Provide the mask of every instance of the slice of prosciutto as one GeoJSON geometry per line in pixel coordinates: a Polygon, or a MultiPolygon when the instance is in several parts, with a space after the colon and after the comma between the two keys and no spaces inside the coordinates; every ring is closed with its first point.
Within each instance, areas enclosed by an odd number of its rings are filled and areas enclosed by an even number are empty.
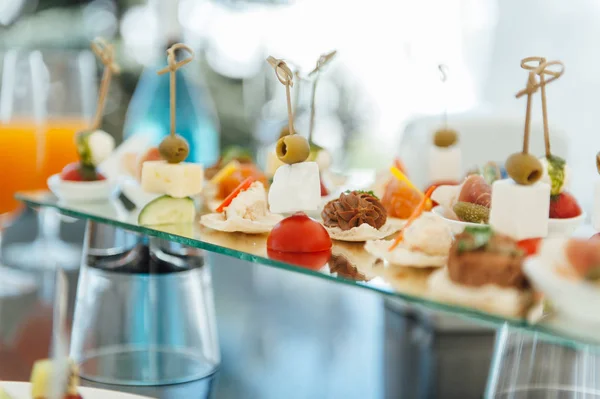
{"type": "Polygon", "coordinates": [[[491,196],[492,188],[481,175],[471,175],[465,179],[461,187],[460,193],[458,197],[458,201],[471,203],[481,205],[489,208],[491,205],[491,196]]]}

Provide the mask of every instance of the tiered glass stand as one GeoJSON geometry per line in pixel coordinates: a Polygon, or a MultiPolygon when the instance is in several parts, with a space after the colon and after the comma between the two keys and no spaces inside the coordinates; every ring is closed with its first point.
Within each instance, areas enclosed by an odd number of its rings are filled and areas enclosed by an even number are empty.
{"type": "MultiPolygon", "coordinates": [[[[470,308],[437,301],[430,297],[427,290],[427,280],[430,270],[401,270],[390,268],[363,250],[363,244],[334,242],[331,257],[317,259],[297,257],[274,259],[269,256],[266,246],[267,236],[224,233],[206,229],[197,222],[183,225],[167,225],[149,228],[138,225],[137,218],[139,211],[120,198],[98,203],[63,203],[49,192],[20,193],[16,197],[32,208],[51,207],[70,217],[87,220],[88,231],[101,227],[124,232],[133,232],[140,239],[151,243],[158,239],[162,242],[213,252],[261,265],[285,270],[292,276],[297,273],[376,292],[385,296],[394,302],[420,311],[465,319],[474,323],[497,329],[496,349],[490,371],[486,397],[500,398],[505,397],[516,398],[545,397],[565,394],[570,397],[600,398],[600,379],[597,371],[600,367],[600,330],[597,326],[578,324],[554,315],[533,323],[524,318],[505,318],[470,308]]],[[[95,250],[86,238],[83,250],[88,254],[95,250]]]]}
{"type": "Polygon", "coordinates": [[[364,251],[361,244],[334,242],[331,259],[325,264],[312,260],[293,258],[282,260],[269,258],[266,247],[266,235],[251,235],[216,232],[205,228],[198,223],[179,225],[167,225],[155,227],[144,227],[137,224],[138,209],[129,209],[119,197],[110,201],[95,203],[61,203],[51,192],[19,193],[16,197],[32,208],[49,207],[57,209],[61,214],[95,223],[103,224],[195,248],[217,253],[268,267],[283,269],[290,273],[299,273],[341,284],[369,290],[397,299],[426,311],[431,311],[461,318],[492,327],[510,327],[512,332],[534,334],[537,339],[578,350],[595,351],[600,347],[600,331],[597,326],[579,325],[556,316],[548,317],[537,323],[531,323],[524,319],[505,318],[466,307],[435,301],[428,296],[426,282],[429,271],[417,270],[406,270],[400,271],[389,268],[364,251]]]}

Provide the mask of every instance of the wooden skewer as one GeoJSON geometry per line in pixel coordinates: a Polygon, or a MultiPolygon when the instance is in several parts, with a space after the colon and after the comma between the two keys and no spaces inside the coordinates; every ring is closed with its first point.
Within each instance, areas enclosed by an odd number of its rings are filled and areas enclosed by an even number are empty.
{"type": "Polygon", "coordinates": [[[546,86],[549,83],[559,78],[564,72],[564,64],[560,61],[553,61],[547,62],[544,57],[533,56],[525,58],[521,61],[521,68],[532,71],[539,76],[540,82],[536,85],[541,88],[542,109],[544,134],[545,150],[546,157],[551,157],[551,150],[549,130],[547,107],[546,86]],[[555,65],[559,65],[561,67],[559,71],[553,71],[548,68],[555,65]],[[546,80],[546,75],[550,76],[550,79],[546,80]],[[538,63],[532,66],[532,62],[538,63]]]}
{"type": "Polygon", "coordinates": [[[192,49],[183,43],[177,43],[170,47],[167,51],[168,66],[158,71],[157,74],[162,75],[168,72],[170,73],[170,132],[171,136],[175,136],[176,124],[176,71],[181,67],[192,61],[194,57],[194,53],[192,49]],[[177,62],[175,52],[180,49],[184,49],[190,53],[189,57],[177,62]]]}
{"type": "Polygon", "coordinates": [[[269,56],[266,61],[274,68],[276,75],[278,79],[286,88],[286,92],[288,115],[288,127],[290,135],[295,133],[293,126],[293,113],[291,99],[291,93],[290,89],[293,85],[293,74],[292,72],[285,62],[286,61],[269,56]]]}
{"type": "Polygon", "coordinates": [[[314,129],[315,119],[315,109],[316,91],[317,85],[322,68],[330,62],[334,58],[338,51],[335,50],[329,53],[321,55],[317,61],[316,66],[309,74],[309,76],[315,75],[313,82],[312,88],[311,107],[310,116],[309,133],[308,140],[311,145],[312,143],[313,133],[314,129]]]}
{"type": "Polygon", "coordinates": [[[97,105],[95,116],[92,124],[91,129],[97,129],[101,126],[102,119],[111,79],[113,74],[120,74],[120,67],[114,62],[114,47],[102,38],[95,38],[91,44],[91,49],[101,61],[104,67],[104,69],[99,91],[99,95],[97,105]]]}

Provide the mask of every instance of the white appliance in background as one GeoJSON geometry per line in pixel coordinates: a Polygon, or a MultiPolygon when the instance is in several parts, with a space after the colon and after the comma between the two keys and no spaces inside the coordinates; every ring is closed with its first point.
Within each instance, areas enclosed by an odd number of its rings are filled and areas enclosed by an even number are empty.
{"type": "MultiPolygon", "coordinates": [[[[481,109],[459,114],[448,115],[448,127],[458,131],[459,137],[458,144],[462,153],[463,173],[475,166],[481,166],[490,161],[497,162],[503,164],[509,155],[522,150],[525,109],[523,105],[523,113],[517,114],[507,114],[481,109]]],[[[416,186],[424,188],[430,184],[427,175],[428,167],[427,158],[423,155],[429,153],[429,149],[433,142],[433,135],[437,129],[443,126],[441,117],[437,115],[416,118],[408,122],[403,133],[398,153],[400,158],[405,165],[410,178],[416,186]]],[[[534,155],[540,157],[544,155],[543,123],[536,113],[531,123],[529,152],[534,155]]],[[[568,160],[569,148],[566,131],[550,123],[551,148],[553,153],[568,160]]]]}

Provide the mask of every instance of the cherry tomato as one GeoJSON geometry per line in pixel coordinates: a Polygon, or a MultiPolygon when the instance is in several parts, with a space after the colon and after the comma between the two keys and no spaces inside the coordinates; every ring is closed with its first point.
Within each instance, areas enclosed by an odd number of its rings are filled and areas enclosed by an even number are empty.
{"type": "Polygon", "coordinates": [[[284,219],[275,226],[270,233],[267,239],[267,248],[274,251],[300,253],[328,251],[332,246],[331,238],[323,226],[303,213],[300,212],[284,219]]]}
{"type": "Polygon", "coordinates": [[[284,252],[267,249],[268,258],[292,264],[297,266],[301,266],[311,270],[318,270],[328,262],[331,256],[331,250],[329,249],[324,251],[299,253],[291,252],[284,252]]]}
{"type": "Polygon", "coordinates": [[[541,238],[530,238],[532,239],[528,239],[522,240],[517,242],[517,246],[525,252],[527,256],[535,255],[538,252],[539,246],[541,242],[541,238]]]}
{"type": "MultiPolygon", "coordinates": [[[[74,162],[66,165],[61,172],[60,176],[62,180],[69,181],[76,181],[80,182],[82,181],[86,181],[82,175],[80,169],[80,162],[74,162]]],[[[105,180],[106,178],[101,174],[97,173],[97,180],[105,180]]]]}

